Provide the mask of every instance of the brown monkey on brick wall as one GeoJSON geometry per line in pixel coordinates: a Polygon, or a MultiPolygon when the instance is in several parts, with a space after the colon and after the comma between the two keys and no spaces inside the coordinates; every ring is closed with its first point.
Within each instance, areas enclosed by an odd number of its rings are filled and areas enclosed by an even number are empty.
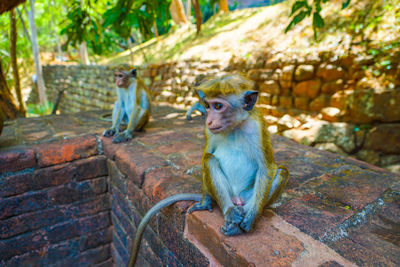
{"type": "Polygon", "coordinates": [[[258,95],[257,91],[252,90],[252,83],[244,77],[237,75],[226,75],[221,77],[212,79],[200,84],[196,90],[207,111],[206,127],[205,131],[206,141],[202,159],[203,169],[203,194],[180,194],[169,197],[156,204],[144,217],[139,226],[134,242],[129,266],[133,266],[140,243],[140,238],[149,219],[163,207],[180,200],[193,200],[199,202],[189,209],[189,213],[198,210],[212,210],[212,200],[216,201],[223,213],[225,222],[220,231],[228,237],[250,231],[257,217],[266,206],[270,205],[278,198],[289,178],[289,172],[285,167],[276,165],[273,160],[273,152],[269,134],[262,115],[255,106],[258,95]]]}
{"type": "Polygon", "coordinates": [[[122,65],[115,70],[115,78],[117,89],[117,100],[114,105],[112,117],[112,124],[111,128],[104,131],[102,136],[109,137],[114,136],[112,140],[113,143],[118,143],[125,142],[132,139],[133,131],[143,129],[150,119],[151,109],[151,105],[150,94],[143,80],[137,76],[137,72],[136,69],[130,69],[129,66],[122,65]],[[127,125],[127,129],[121,132],[120,125],[124,121],[127,125]]]}

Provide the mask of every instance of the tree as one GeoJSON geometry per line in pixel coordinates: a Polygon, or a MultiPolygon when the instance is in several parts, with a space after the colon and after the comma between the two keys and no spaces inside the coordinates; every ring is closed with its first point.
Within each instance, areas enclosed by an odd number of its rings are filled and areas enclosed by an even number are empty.
{"type": "Polygon", "coordinates": [[[14,99],[8,87],[7,82],[5,78],[2,63],[0,59],[0,108],[2,112],[4,115],[5,119],[16,119],[20,114],[19,109],[18,109],[14,99]]]}
{"type": "Polygon", "coordinates": [[[181,0],[173,0],[171,1],[170,10],[171,16],[175,23],[179,25],[184,25],[188,23],[188,21],[185,15],[185,14],[182,2],[181,0]]]}
{"type": "Polygon", "coordinates": [[[29,13],[26,9],[26,8],[25,4],[24,7],[28,14],[30,27],[31,29],[32,47],[34,58],[37,80],[39,99],[41,105],[44,105],[48,103],[43,77],[38,45],[36,28],[35,21],[35,15],[34,0],[29,0],[30,4],[30,9],[29,13]]]}
{"type": "Polygon", "coordinates": [[[195,14],[196,20],[196,34],[198,35],[200,33],[201,29],[202,20],[202,16],[200,7],[199,0],[192,0],[192,3],[195,14]]]}
{"type": "Polygon", "coordinates": [[[219,0],[219,8],[220,12],[227,13],[225,12],[229,12],[228,4],[228,0],[219,0]]]}
{"type": "Polygon", "coordinates": [[[17,35],[16,20],[14,10],[9,10],[10,20],[10,55],[12,68],[15,88],[16,93],[19,104],[19,109],[20,113],[24,116],[26,115],[26,110],[21,91],[19,75],[18,68],[16,51],[17,35]]]}

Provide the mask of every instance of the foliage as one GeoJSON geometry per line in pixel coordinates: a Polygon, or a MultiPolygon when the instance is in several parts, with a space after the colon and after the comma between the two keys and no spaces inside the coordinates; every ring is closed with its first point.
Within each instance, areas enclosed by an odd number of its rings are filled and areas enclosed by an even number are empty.
{"type": "MultiPolygon", "coordinates": [[[[312,16],[312,24],[314,32],[314,39],[317,40],[317,30],[323,28],[325,24],[323,19],[320,13],[322,9],[321,4],[328,2],[330,0],[313,0],[312,4],[310,5],[307,0],[297,0],[293,3],[291,12],[289,16],[290,17],[294,16],[288,26],[286,27],[285,32],[286,33],[294,26],[302,21],[307,17],[312,16]]],[[[349,4],[351,0],[342,0],[342,9],[346,8],[349,4]]]]}
{"type": "Polygon", "coordinates": [[[37,104],[28,104],[27,113],[28,111],[28,117],[32,117],[39,116],[47,115],[51,114],[54,107],[54,104],[50,102],[47,102],[47,103],[43,105],[37,104]]]}
{"type": "Polygon", "coordinates": [[[113,26],[116,32],[122,37],[126,39],[131,36],[132,28],[138,28],[145,41],[155,36],[152,30],[155,22],[157,22],[157,28],[161,34],[166,32],[169,28],[170,20],[169,10],[170,0],[139,0],[135,1],[131,0],[118,0],[114,7],[111,8],[104,13],[104,17],[105,19],[103,25],[105,27],[113,26]]]}

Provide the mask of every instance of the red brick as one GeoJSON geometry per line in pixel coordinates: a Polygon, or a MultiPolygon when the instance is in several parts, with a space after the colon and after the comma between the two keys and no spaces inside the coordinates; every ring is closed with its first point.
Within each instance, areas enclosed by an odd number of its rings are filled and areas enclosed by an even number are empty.
{"type": "Polygon", "coordinates": [[[33,146],[34,150],[37,155],[39,167],[43,167],[58,164],[92,156],[97,154],[97,146],[96,137],[89,135],[73,138],[67,139],[60,141],[51,142],[33,146]]]}
{"type": "Polygon", "coordinates": [[[121,147],[121,149],[117,151],[116,156],[116,163],[119,169],[129,177],[135,183],[140,186],[142,185],[145,173],[149,168],[162,166],[166,166],[167,162],[161,157],[157,155],[149,149],[137,144],[131,143],[129,145],[121,147]]]}
{"type": "Polygon", "coordinates": [[[1,199],[0,204],[0,219],[25,213],[43,209],[47,207],[48,203],[47,198],[47,192],[30,192],[23,195],[20,195],[3,199],[1,199]]]}
{"type": "Polygon", "coordinates": [[[207,211],[197,211],[191,214],[187,218],[187,231],[210,252],[222,266],[291,266],[301,255],[305,250],[303,243],[294,236],[285,233],[273,226],[268,222],[273,214],[267,212],[258,220],[252,233],[231,237],[226,237],[221,233],[220,228],[223,224],[223,218],[219,209],[215,208],[211,213],[207,211]]]}
{"type": "Polygon", "coordinates": [[[107,181],[107,177],[101,177],[77,183],[76,182],[72,182],[49,190],[48,194],[49,198],[49,205],[54,205],[71,203],[76,201],[85,199],[93,197],[97,195],[105,193],[107,190],[108,183],[107,181]]]}
{"type": "Polygon", "coordinates": [[[13,172],[21,170],[28,168],[32,168],[36,166],[36,160],[34,150],[22,147],[21,148],[17,148],[10,150],[0,151],[0,174],[6,172],[13,172]]]}
{"type": "Polygon", "coordinates": [[[91,157],[89,158],[80,160],[73,162],[76,167],[76,179],[79,181],[108,175],[107,164],[106,160],[108,159],[104,156],[103,155],[99,156],[91,157]]]}

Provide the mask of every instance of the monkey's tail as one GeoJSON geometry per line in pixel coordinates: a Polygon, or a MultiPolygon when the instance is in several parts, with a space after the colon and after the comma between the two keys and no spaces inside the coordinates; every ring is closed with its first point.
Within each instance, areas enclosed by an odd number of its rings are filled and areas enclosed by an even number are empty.
{"type": "Polygon", "coordinates": [[[130,259],[129,260],[128,267],[134,267],[137,258],[138,252],[140,248],[142,236],[147,225],[150,219],[163,208],[175,203],[179,201],[196,201],[200,202],[202,199],[202,194],[194,194],[185,193],[173,195],[162,200],[152,207],[145,215],[142,219],[137,229],[135,237],[133,243],[131,251],[130,259]]]}

